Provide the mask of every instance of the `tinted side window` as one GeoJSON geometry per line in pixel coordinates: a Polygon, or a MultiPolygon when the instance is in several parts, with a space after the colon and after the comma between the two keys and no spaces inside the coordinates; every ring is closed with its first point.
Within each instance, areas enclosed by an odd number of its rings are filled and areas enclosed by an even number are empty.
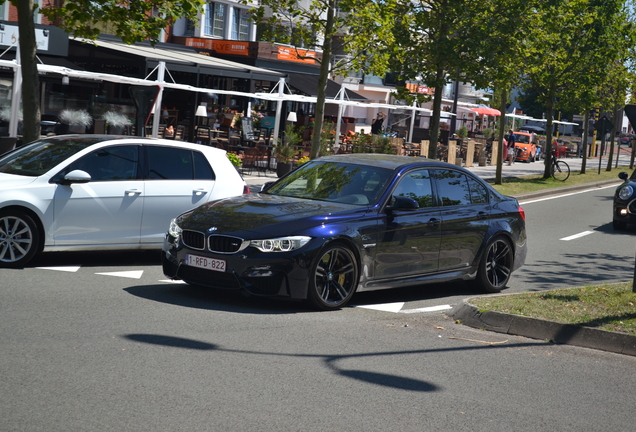
{"type": "Polygon", "coordinates": [[[470,190],[471,200],[472,204],[483,204],[488,203],[488,192],[486,187],[481,184],[473,178],[469,176],[467,176],[469,186],[470,190]]]}
{"type": "Polygon", "coordinates": [[[452,170],[438,170],[434,172],[437,184],[437,189],[442,206],[448,206],[467,205],[471,204],[471,195],[470,190],[466,176],[462,173],[452,170]]]}
{"type": "Polygon", "coordinates": [[[65,171],[66,173],[77,169],[82,170],[90,174],[92,181],[107,181],[130,180],[137,179],[139,155],[139,146],[133,145],[127,146],[117,146],[104,148],[91,153],[78,160],[69,166],[65,171]]]}
{"type": "Polygon", "coordinates": [[[194,168],[194,179],[199,180],[215,180],[215,175],[206,157],[201,153],[193,150],[194,168]]]}
{"type": "Polygon", "coordinates": [[[168,147],[147,146],[149,173],[148,180],[193,180],[194,167],[192,154],[191,150],[168,147]]]}
{"type": "Polygon", "coordinates": [[[430,174],[428,170],[416,170],[408,173],[401,179],[393,193],[393,195],[404,196],[413,199],[418,202],[419,207],[433,207],[433,199],[430,174]]]}

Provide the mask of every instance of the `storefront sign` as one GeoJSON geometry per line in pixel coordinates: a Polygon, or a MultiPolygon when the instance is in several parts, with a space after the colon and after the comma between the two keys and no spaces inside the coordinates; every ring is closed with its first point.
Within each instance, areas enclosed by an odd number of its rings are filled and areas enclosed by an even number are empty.
{"type": "MultiPolygon", "coordinates": [[[[9,46],[17,44],[19,37],[19,29],[17,25],[12,25],[2,24],[0,27],[0,46],[9,46]]],[[[48,30],[40,29],[35,29],[35,33],[37,46],[37,50],[44,51],[48,51],[49,45],[49,34],[48,30]]]]}
{"type": "Polygon", "coordinates": [[[290,61],[301,62],[312,64],[316,64],[316,53],[311,51],[297,49],[290,47],[283,47],[279,46],[277,58],[280,60],[290,61]]]}
{"type": "MultiPolygon", "coordinates": [[[[35,33],[37,48],[38,53],[60,56],[68,56],[68,35],[62,30],[56,27],[38,24],[36,24],[35,33]]],[[[7,47],[16,46],[19,41],[19,28],[16,22],[8,21],[0,21],[0,48],[7,47]]]]}

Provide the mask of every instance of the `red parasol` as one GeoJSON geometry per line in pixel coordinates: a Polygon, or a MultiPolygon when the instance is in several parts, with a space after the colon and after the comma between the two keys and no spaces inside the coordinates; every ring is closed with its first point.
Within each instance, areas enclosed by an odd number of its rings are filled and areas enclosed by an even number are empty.
{"type": "Polygon", "coordinates": [[[498,110],[488,107],[484,105],[481,105],[477,108],[470,108],[470,110],[477,113],[481,115],[498,116],[502,113],[498,110]]]}

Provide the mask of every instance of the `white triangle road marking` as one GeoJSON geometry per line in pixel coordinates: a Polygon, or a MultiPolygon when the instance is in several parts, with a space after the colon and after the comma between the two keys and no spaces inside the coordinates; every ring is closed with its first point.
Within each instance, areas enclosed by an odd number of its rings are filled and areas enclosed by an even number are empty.
{"type": "Polygon", "coordinates": [[[186,282],[181,280],[159,280],[159,282],[169,283],[178,284],[186,284],[186,282]]]}
{"type": "Polygon", "coordinates": [[[143,273],[143,270],[138,270],[136,271],[132,271],[114,272],[96,273],[94,274],[102,275],[120,277],[138,279],[140,279],[143,273]]]}
{"type": "Polygon", "coordinates": [[[82,267],[80,266],[53,266],[51,267],[35,267],[39,269],[58,271],[69,272],[76,272],[82,267]]]}
{"type": "Polygon", "coordinates": [[[395,303],[390,303],[370,305],[361,305],[355,307],[375,310],[379,310],[381,311],[397,313],[401,310],[405,303],[403,302],[397,302],[395,303]]]}
{"type": "Polygon", "coordinates": [[[403,310],[399,312],[403,313],[417,313],[434,312],[452,309],[452,305],[440,305],[438,306],[427,307],[423,308],[413,309],[403,310]]]}

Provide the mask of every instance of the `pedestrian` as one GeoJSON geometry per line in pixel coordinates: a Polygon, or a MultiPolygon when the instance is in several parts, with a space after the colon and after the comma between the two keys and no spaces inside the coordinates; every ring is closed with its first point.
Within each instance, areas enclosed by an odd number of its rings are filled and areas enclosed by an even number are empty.
{"type": "Polygon", "coordinates": [[[506,144],[505,144],[507,148],[506,160],[508,161],[507,166],[511,166],[515,156],[515,136],[513,131],[512,128],[504,138],[506,144]]]}
{"type": "Polygon", "coordinates": [[[375,135],[379,134],[382,128],[384,119],[385,118],[385,114],[381,112],[378,112],[376,117],[372,122],[371,128],[371,132],[374,136],[375,135]]]}

